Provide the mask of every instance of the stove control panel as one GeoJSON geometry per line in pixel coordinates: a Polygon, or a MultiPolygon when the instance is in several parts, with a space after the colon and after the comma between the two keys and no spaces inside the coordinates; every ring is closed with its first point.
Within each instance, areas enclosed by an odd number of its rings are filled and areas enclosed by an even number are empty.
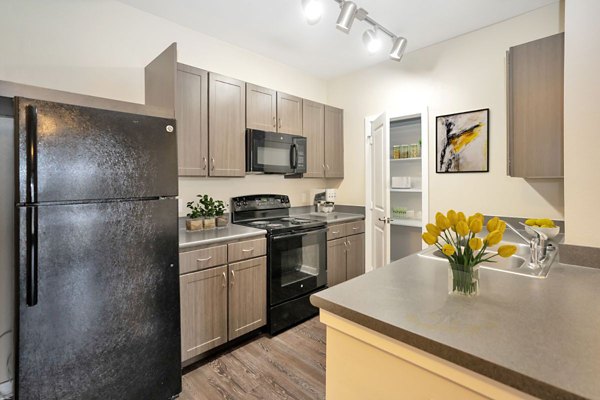
{"type": "Polygon", "coordinates": [[[291,208],[289,197],[286,195],[280,195],[268,194],[266,195],[250,195],[231,198],[231,205],[233,212],[250,211],[274,209],[291,208]]]}

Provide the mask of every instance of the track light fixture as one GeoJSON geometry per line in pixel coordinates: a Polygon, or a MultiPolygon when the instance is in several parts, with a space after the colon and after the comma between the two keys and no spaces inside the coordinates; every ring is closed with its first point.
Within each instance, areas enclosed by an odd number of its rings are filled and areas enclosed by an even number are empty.
{"type": "MultiPolygon", "coordinates": [[[[386,35],[392,40],[392,46],[389,55],[390,59],[396,61],[401,61],[407,45],[407,39],[396,35],[368,16],[368,12],[362,8],[359,8],[355,2],[348,0],[333,0],[339,3],[341,10],[336,23],[336,28],[347,34],[349,33],[355,19],[368,23],[372,28],[363,33],[363,41],[367,49],[371,53],[376,53],[382,46],[382,42],[380,32],[386,35]]],[[[315,24],[321,19],[322,10],[320,0],[302,0],[302,6],[306,17],[309,24],[315,24]]]]}
{"type": "Polygon", "coordinates": [[[323,9],[320,0],[302,0],[302,8],[308,24],[313,25],[319,22],[321,18],[323,9]]]}
{"type": "Polygon", "coordinates": [[[363,34],[363,41],[369,53],[375,53],[379,51],[382,47],[382,43],[380,38],[376,26],[375,28],[366,30],[363,34]]]}
{"type": "Polygon", "coordinates": [[[350,30],[355,18],[358,6],[354,2],[350,1],[343,1],[341,4],[341,11],[338,17],[336,24],[337,29],[338,29],[345,33],[349,33],[350,30]]]}
{"type": "Polygon", "coordinates": [[[393,40],[393,43],[392,48],[389,55],[391,60],[399,61],[401,60],[405,50],[407,43],[407,39],[403,37],[398,37],[393,40]]]}

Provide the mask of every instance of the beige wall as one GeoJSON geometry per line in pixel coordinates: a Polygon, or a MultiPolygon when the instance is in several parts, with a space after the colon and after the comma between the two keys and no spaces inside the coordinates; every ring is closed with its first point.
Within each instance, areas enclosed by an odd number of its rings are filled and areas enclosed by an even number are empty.
{"type": "Polygon", "coordinates": [[[600,200],[600,159],[597,154],[600,147],[600,133],[598,127],[600,99],[600,26],[598,20],[600,13],[600,0],[567,0],[565,7],[565,28],[566,32],[565,55],[565,215],[568,225],[566,241],[572,244],[600,247],[600,238],[595,218],[600,200]]]}
{"type": "MultiPolygon", "coordinates": [[[[179,61],[188,64],[320,102],[326,102],[326,82],[283,64],[202,34],[115,1],[58,0],[45,2],[30,0],[14,1],[3,1],[0,10],[0,37],[10,39],[0,41],[0,79],[57,89],[140,103],[144,103],[144,66],[173,42],[178,42],[179,61]]],[[[244,179],[227,180],[221,179],[180,179],[181,205],[199,193],[206,193],[225,200],[234,195],[264,192],[290,194],[293,205],[308,204],[310,189],[324,187],[326,181],[317,179],[285,180],[279,176],[251,176],[244,179]]],[[[186,213],[180,206],[180,213],[186,213]]]]}
{"type": "Polygon", "coordinates": [[[559,181],[527,181],[506,176],[506,123],[505,52],[509,47],[560,32],[560,12],[558,3],[524,15],[406,55],[401,63],[388,62],[333,80],[329,84],[329,103],[345,109],[345,176],[352,179],[345,179],[339,187],[338,198],[341,203],[364,204],[364,117],[380,113],[386,110],[401,114],[403,109],[412,112],[417,106],[429,107],[429,135],[430,179],[430,214],[452,208],[509,216],[545,216],[556,219],[563,219],[563,184],[559,181]],[[490,172],[478,174],[458,174],[444,175],[435,173],[435,116],[480,108],[490,108],[490,172]]]}

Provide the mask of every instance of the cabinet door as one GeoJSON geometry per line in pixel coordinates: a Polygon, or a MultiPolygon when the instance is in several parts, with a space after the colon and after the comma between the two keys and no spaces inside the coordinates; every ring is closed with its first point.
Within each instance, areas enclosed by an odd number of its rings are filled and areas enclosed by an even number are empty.
{"type": "Polygon", "coordinates": [[[510,176],[528,178],[563,177],[563,130],[564,34],[562,33],[511,48],[508,54],[508,99],[509,163],[508,168],[510,176]]]}
{"type": "Polygon", "coordinates": [[[302,135],[302,99],[298,97],[279,92],[277,92],[277,115],[278,119],[277,132],[300,135],[302,135]]]}
{"type": "Polygon", "coordinates": [[[344,157],[343,134],[343,110],[325,105],[325,126],[324,131],[325,139],[324,143],[325,155],[325,177],[330,178],[344,178],[344,157]]]}
{"type": "Polygon", "coordinates": [[[324,105],[322,104],[306,100],[303,100],[303,125],[302,123],[303,134],[307,139],[307,170],[304,174],[304,178],[323,178],[325,170],[324,159],[324,105]]]}
{"type": "Polygon", "coordinates": [[[346,279],[348,280],[358,276],[364,274],[365,270],[365,234],[359,234],[357,235],[353,235],[346,238],[348,246],[347,259],[347,270],[346,279]]]}
{"type": "Polygon", "coordinates": [[[208,172],[208,73],[203,70],[183,65],[178,63],[175,111],[177,123],[178,176],[207,176],[208,172]]]}
{"type": "Polygon", "coordinates": [[[276,96],[276,91],[270,89],[247,83],[246,86],[246,128],[251,129],[256,129],[268,131],[277,131],[276,110],[277,101],[276,96]]]}
{"type": "Polygon", "coordinates": [[[223,266],[184,275],[180,277],[181,329],[182,361],[185,361],[208,350],[227,342],[227,267],[223,266]]]}
{"type": "Polygon", "coordinates": [[[331,240],[327,242],[327,281],[328,287],[331,287],[346,280],[346,251],[347,249],[346,238],[340,238],[342,239],[331,240]]]}
{"type": "Polygon", "coordinates": [[[245,82],[216,74],[210,72],[209,77],[209,162],[210,166],[209,175],[214,176],[232,177],[245,175],[245,82]]]}
{"type": "Polygon", "coordinates": [[[257,258],[229,265],[229,276],[230,280],[229,297],[229,341],[242,335],[265,325],[267,316],[266,293],[266,280],[267,276],[266,267],[266,257],[257,258]]]}

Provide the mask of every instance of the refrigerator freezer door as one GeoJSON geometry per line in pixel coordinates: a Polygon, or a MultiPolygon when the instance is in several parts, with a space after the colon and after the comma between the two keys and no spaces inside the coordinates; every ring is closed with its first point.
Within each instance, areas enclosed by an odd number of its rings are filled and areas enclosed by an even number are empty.
{"type": "Polygon", "coordinates": [[[17,98],[16,106],[18,125],[18,154],[19,204],[32,203],[82,201],[109,199],[121,199],[177,196],[177,167],[175,121],[173,120],[21,98],[17,98]]]}
{"type": "Polygon", "coordinates": [[[178,256],[177,199],[19,207],[19,242],[18,339],[16,375],[18,399],[133,399],[168,399],[181,391],[181,367],[178,256]],[[37,287],[37,303],[32,306],[27,305],[28,275],[28,227],[26,223],[28,213],[37,214],[37,272],[37,278],[31,284],[37,287]]]}

